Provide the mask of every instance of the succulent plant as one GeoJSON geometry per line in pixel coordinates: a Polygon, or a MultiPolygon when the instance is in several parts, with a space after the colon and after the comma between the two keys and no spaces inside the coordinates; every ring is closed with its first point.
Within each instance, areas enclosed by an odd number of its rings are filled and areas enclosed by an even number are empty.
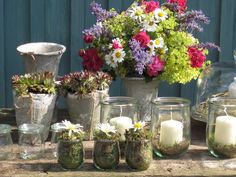
{"type": "Polygon", "coordinates": [[[28,95],[29,93],[42,94],[55,94],[56,92],[56,87],[53,74],[50,72],[42,72],[38,73],[34,73],[22,75],[16,75],[12,77],[12,85],[14,90],[18,96],[28,95]]]}
{"type": "Polygon", "coordinates": [[[110,84],[112,80],[112,77],[106,73],[102,72],[98,72],[96,73],[88,71],[82,71],[80,72],[76,72],[66,75],[60,79],[60,81],[59,90],[60,94],[65,95],[68,93],[83,95],[85,95],[93,92],[97,90],[103,90],[109,87],[110,84]]]}

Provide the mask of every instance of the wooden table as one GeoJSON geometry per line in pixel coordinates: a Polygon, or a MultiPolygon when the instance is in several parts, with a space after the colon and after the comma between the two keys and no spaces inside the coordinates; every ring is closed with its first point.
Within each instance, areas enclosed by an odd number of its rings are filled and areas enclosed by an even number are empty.
{"type": "MultiPolygon", "coordinates": [[[[154,159],[152,165],[148,170],[140,172],[129,170],[123,159],[117,169],[112,171],[99,171],[94,168],[91,157],[93,144],[91,141],[83,142],[86,150],[86,157],[84,165],[80,170],[74,171],[64,171],[57,162],[56,159],[53,159],[48,151],[49,143],[46,143],[46,148],[47,152],[44,159],[36,160],[23,160],[19,159],[17,144],[14,145],[12,156],[8,161],[0,161],[0,177],[37,177],[78,177],[82,176],[95,177],[105,177],[110,176],[115,177],[122,176],[128,176],[132,177],[137,176],[216,176],[220,177],[225,176],[236,176],[236,159],[220,160],[214,158],[208,155],[207,148],[205,144],[205,123],[199,122],[192,120],[192,144],[188,152],[184,156],[179,159],[154,159]],[[229,163],[234,160],[235,160],[234,168],[226,167],[226,164],[231,164],[229,163]]],[[[15,126],[14,112],[11,110],[0,110],[0,123],[8,123],[15,126]]],[[[59,114],[61,119],[67,117],[66,111],[60,111],[59,114]]],[[[17,132],[15,129],[12,134],[14,141],[17,141],[17,132]]]]}

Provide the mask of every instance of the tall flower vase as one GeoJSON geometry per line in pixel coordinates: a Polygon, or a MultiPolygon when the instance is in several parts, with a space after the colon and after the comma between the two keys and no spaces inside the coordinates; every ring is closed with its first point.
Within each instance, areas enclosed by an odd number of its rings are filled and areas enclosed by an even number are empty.
{"type": "Polygon", "coordinates": [[[147,121],[151,121],[151,103],[152,99],[156,98],[158,94],[158,90],[160,81],[157,79],[151,80],[153,81],[147,82],[146,83],[145,78],[127,77],[126,78],[122,78],[126,95],[127,96],[136,98],[138,100],[138,104],[139,118],[142,120],[147,121]]]}

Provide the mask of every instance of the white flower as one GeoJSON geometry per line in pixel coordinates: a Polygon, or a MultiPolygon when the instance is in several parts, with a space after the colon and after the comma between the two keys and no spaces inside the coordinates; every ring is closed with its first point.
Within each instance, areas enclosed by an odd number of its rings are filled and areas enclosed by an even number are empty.
{"type": "Polygon", "coordinates": [[[103,124],[99,124],[97,127],[97,130],[104,132],[107,136],[110,136],[109,132],[110,133],[116,133],[116,131],[115,126],[112,126],[108,123],[101,123],[103,124]]]}
{"type": "Polygon", "coordinates": [[[155,10],[154,13],[155,18],[157,21],[158,22],[166,20],[168,17],[167,13],[163,10],[159,8],[155,10]]]}
{"type": "Polygon", "coordinates": [[[115,49],[113,53],[112,54],[112,55],[114,62],[119,63],[123,62],[124,58],[126,54],[125,55],[125,51],[122,50],[124,49],[117,48],[119,49],[115,49]]]}
{"type": "Polygon", "coordinates": [[[144,128],[146,124],[144,121],[141,121],[134,123],[132,127],[133,129],[134,127],[134,131],[139,130],[144,128]]]}
{"type": "Polygon", "coordinates": [[[77,133],[82,131],[83,126],[82,126],[79,124],[73,124],[69,121],[66,120],[62,121],[63,127],[64,128],[69,131],[68,134],[70,136],[71,136],[73,132],[77,133]]]}
{"type": "Polygon", "coordinates": [[[161,37],[158,38],[154,40],[154,44],[155,48],[163,48],[164,46],[164,39],[161,37]]]}
{"type": "Polygon", "coordinates": [[[128,12],[128,13],[131,18],[140,22],[142,22],[145,16],[144,13],[145,15],[144,11],[141,6],[134,6],[130,8],[129,8],[127,12],[128,12]]]}
{"type": "Polygon", "coordinates": [[[155,23],[154,19],[149,19],[151,20],[145,20],[143,26],[143,28],[147,31],[151,32],[155,32],[157,28],[157,24],[155,23]]]}
{"type": "Polygon", "coordinates": [[[118,65],[114,60],[112,56],[111,55],[110,53],[109,55],[105,55],[105,60],[107,65],[111,66],[112,68],[116,68],[118,65]]]}
{"type": "Polygon", "coordinates": [[[153,47],[151,48],[150,46],[147,51],[150,55],[155,56],[156,55],[155,50],[155,48],[153,47]]]}

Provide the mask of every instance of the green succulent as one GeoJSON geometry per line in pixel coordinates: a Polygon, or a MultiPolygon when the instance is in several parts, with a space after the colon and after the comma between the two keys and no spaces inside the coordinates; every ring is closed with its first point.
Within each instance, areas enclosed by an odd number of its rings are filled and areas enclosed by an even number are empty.
{"type": "Polygon", "coordinates": [[[34,73],[22,75],[16,75],[12,77],[12,86],[17,96],[20,96],[29,95],[29,93],[42,94],[55,94],[56,92],[56,86],[53,74],[50,72],[42,72],[38,73],[34,73]]]}

